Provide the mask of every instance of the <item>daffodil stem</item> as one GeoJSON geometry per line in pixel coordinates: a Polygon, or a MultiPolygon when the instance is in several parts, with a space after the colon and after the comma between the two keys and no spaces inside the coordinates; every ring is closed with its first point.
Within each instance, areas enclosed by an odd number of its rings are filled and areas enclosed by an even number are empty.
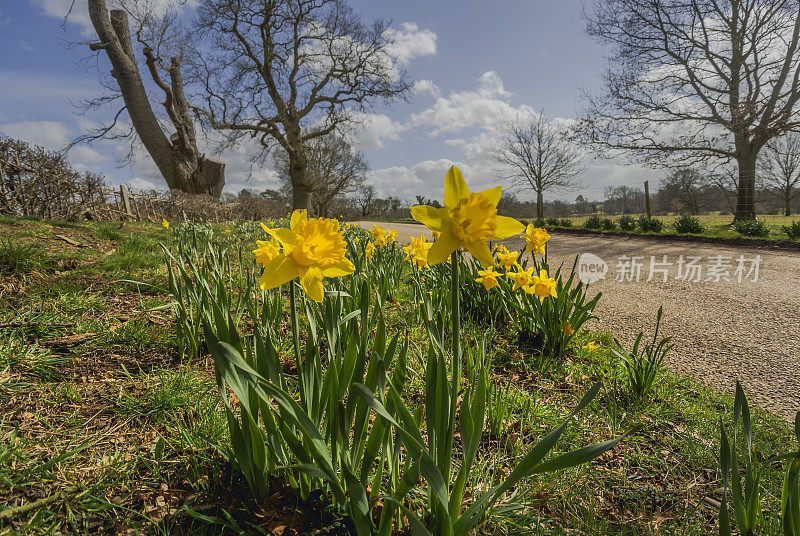
{"type": "Polygon", "coordinates": [[[299,336],[299,329],[297,317],[296,294],[294,280],[289,283],[290,304],[293,341],[296,365],[298,369],[298,375],[300,372],[300,359],[299,336]]]}
{"type": "MultiPolygon", "coordinates": [[[[446,438],[446,447],[444,452],[452,452],[452,438],[454,437],[458,395],[460,387],[461,363],[460,324],[460,299],[459,276],[459,260],[458,251],[454,251],[451,256],[451,289],[452,311],[452,368],[449,428],[446,438]]],[[[451,456],[447,456],[446,469],[444,473],[445,477],[449,478],[451,462],[451,456]]]]}

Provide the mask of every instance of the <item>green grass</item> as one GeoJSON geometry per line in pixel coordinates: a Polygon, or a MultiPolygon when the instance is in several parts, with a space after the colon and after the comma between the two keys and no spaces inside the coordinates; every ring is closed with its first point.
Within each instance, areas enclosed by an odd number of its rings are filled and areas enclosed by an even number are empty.
{"type": "MultiPolygon", "coordinates": [[[[258,519],[240,482],[220,453],[228,442],[226,418],[216,390],[212,365],[206,355],[189,363],[178,356],[171,311],[152,311],[167,302],[167,296],[118,282],[122,279],[163,282],[165,274],[158,242],[171,243],[171,234],[152,224],[83,223],[64,228],[94,245],[80,249],[46,241],[38,244],[30,273],[38,271],[42,258],[77,261],[21,289],[0,294],[0,322],[20,325],[0,331],[0,505],[17,506],[65,492],[50,504],[0,524],[0,534],[110,534],[236,534],[236,530],[194,519],[181,505],[224,520],[223,509],[243,526],[258,519]]],[[[467,341],[487,339],[493,355],[492,384],[510,383],[503,420],[483,440],[476,470],[487,486],[497,483],[533,444],[566,417],[568,411],[593,383],[601,380],[605,387],[555,448],[560,453],[610,438],[638,423],[645,428],[600,459],[579,468],[529,479],[516,491],[525,509],[496,512],[478,534],[672,534],[703,535],[713,532],[716,512],[704,499],[719,499],[720,480],[717,459],[720,415],[729,427],[732,401],[728,394],[713,392],[694,381],[665,372],[659,376],[652,394],[638,403],[628,397],[623,368],[610,349],[614,341],[609,333],[580,332],[568,360],[544,374],[532,369],[530,352],[505,331],[467,322],[463,327],[467,341]],[[594,340],[599,348],[592,352],[583,347],[594,340]]],[[[405,278],[385,311],[388,332],[407,332],[411,345],[409,385],[404,394],[414,407],[424,388],[422,353],[427,334],[412,311],[412,292],[405,278]]],[[[755,456],[762,461],[788,449],[793,440],[786,422],[765,411],[754,409],[755,456]]],[[[2,220],[15,248],[51,231],[51,222],[2,220]]],[[[766,506],[776,511],[782,471],[778,464],[767,464],[762,480],[766,506]]],[[[219,234],[216,238],[236,245],[237,236],[219,234]]],[[[0,283],[20,273],[17,269],[0,274],[0,283]]],[[[296,506],[278,505],[292,513],[296,506]]]]}

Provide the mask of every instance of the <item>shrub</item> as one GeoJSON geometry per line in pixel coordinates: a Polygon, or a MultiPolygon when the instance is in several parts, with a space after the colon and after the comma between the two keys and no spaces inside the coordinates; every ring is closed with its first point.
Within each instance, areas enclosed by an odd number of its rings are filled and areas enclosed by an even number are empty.
{"type": "Polygon", "coordinates": [[[734,229],[740,234],[744,236],[763,237],[769,235],[770,231],[770,228],[768,224],[762,220],[756,220],[738,221],[734,222],[734,229]]]}
{"type": "Polygon", "coordinates": [[[649,232],[654,232],[659,233],[663,231],[664,225],[663,221],[657,219],[643,215],[638,218],[637,224],[640,231],[644,233],[649,232]]]}
{"type": "Polygon", "coordinates": [[[689,233],[694,234],[701,234],[705,231],[705,227],[701,223],[698,218],[688,215],[682,215],[672,224],[678,233],[685,234],[689,233]]]}
{"type": "Polygon", "coordinates": [[[789,226],[783,226],[783,232],[785,232],[791,240],[800,240],[800,220],[793,221],[789,226]]]}
{"type": "Polygon", "coordinates": [[[556,227],[560,226],[560,222],[559,218],[552,217],[545,219],[546,227],[556,227]]]}
{"type": "Polygon", "coordinates": [[[615,230],[616,228],[616,224],[612,219],[608,218],[605,218],[601,220],[601,225],[603,230],[615,230]]]}
{"type": "Polygon", "coordinates": [[[628,232],[636,230],[636,220],[631,216],[626,215],[619,218],[618,223],[620,230],[628,232]]]}
{"type": "Polygon", "coordinates": [[[570,219],[566,218],[562,218],[560,221],[560,226],[562,227],[571,228],[573,224],[573,223],[570,219]]]}
{"type": "Polygon", "coordinates": [[[602,229],[602,220],[597,215],[593,215],[587,219],[584,223],[584,228],[589,229],[602,229]]]}

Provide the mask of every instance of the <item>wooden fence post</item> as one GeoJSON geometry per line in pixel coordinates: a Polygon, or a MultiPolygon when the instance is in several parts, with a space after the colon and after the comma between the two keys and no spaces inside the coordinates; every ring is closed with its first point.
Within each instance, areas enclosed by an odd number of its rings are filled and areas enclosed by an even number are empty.
{"type": "Polygon", "coordinates": [[[648,219],[652,218],[651,217],[651,210],[649,190],[649,181],[644,181],[645,200],[646,204],[646,211],[648,219]]]}
{"type": "Polygon", "coordinates": [[[125,216],[129,217],[133,217],[131,210],[130,203],[125,186],[126,185],[120,185],[120,194],[122,202],[124,208],[125,216]]]}

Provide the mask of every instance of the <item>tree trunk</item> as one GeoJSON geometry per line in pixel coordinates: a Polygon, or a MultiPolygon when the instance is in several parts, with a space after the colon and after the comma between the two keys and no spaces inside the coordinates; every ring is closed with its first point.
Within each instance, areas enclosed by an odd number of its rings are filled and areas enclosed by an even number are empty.
{"type": "Polygon", "coordinates": [[[543,204],[543,194],[541,190],[537,190],[537,219],[542,220],[544,219],[543,204]]]}
{"type": "Polygon", "coordinates": [[[750,144],[741,144],[745,146],[738,149],[736,155],[739,171],[738,183],[737,204],[734,217],[734,221],[743,221],[754,220],[756,216],[754,203],[755,191],[755,187],[756,161],[757,153],[747,146],[750,144]]]}
{"type": "Polygon", "coordinates": [[[749,143],[736,143],[740,146],[736,152],[736,161],[739,166],[739,184],[736,203],[736,211],[733,217],[733,221],[747,221],[756,219],[755,197],[756,189],[756,158],[759,154],[751,148],[749,143]]]}
{"type": "Polygon", "coordinates": [[[307,163],[302,144],[299,126],[293,129],[287,129],[287,136],[289,143],[293,150],[288,152],[289,160],[289,175],[292,188],[292,210],[305,209],[311,214],[311,208],[310,197],[311,189],[306,180],[307,163]]]}
{"type": "Polygon", "coordinates": [[[785,196],[785,214],[783,214],[787,217],[791,215],[791,199],[792,201],[791,191],[786,191],[785,196]]]}
{"type": "Polygon", "coordinates": [[[171,84],[167,85],[159,76],[152,50],[145,46],[147,65],[154,82],[165,92],[166,98],[164,105],[176,132],[169,140],[162,129],[149,101],[131,43],[127,14],[122,10],[111,10],[110,17],[104,0],[88,0],[89,15],[101,42],[90,45],[93,50],[104,50],[112,65],[112,75],[116,80],[135,131],[165,180],[170,189],[196,194],[206,194],[218,199],[224,185],[224,164],[207,158],[198,151],[193,123],[184,94],[179,59],[173,58],[169,71],[171,84]]]}

